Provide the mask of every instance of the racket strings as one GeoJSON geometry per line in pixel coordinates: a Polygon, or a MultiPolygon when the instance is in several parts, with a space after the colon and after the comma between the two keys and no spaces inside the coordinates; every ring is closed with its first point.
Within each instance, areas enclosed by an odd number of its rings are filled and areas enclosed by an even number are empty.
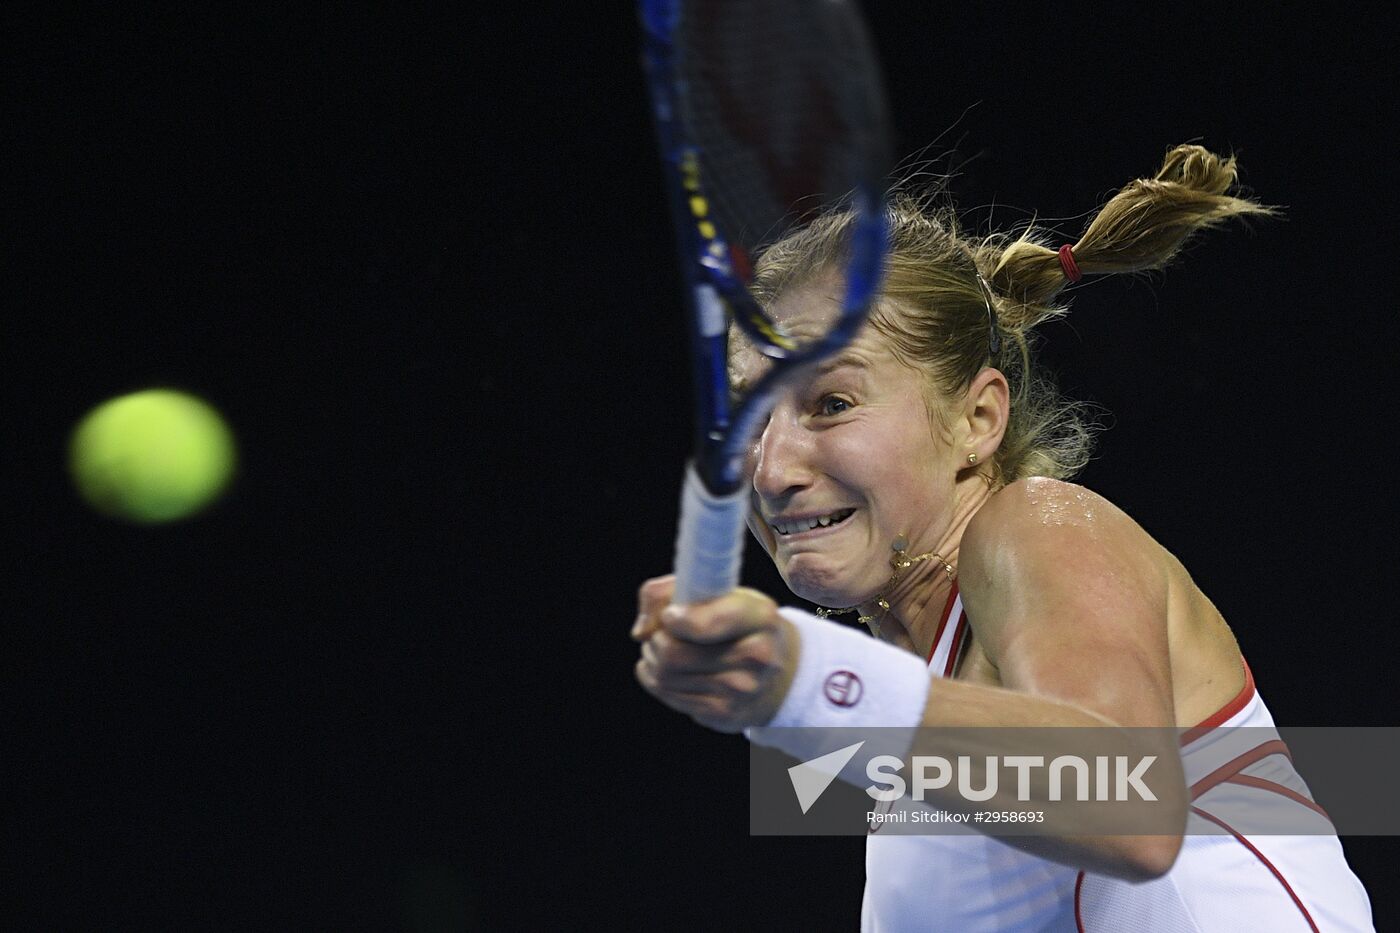
{"type": "Polygon", "coordinates": [[[750,262],[764,244],[777,240],[817,210],[848,195],[859,165],[870,157],[859,148],[867,133],[861,124],[871,99],[878,99],[878,88],[863,87],[864,76],[877,74],[858,19],[844,4],[767,0],[761,4],[735,0],[708,0],[688,6],[678,31],[680,104],[689,134],[699,153],[702,189],[721,234],[750,262]]]}

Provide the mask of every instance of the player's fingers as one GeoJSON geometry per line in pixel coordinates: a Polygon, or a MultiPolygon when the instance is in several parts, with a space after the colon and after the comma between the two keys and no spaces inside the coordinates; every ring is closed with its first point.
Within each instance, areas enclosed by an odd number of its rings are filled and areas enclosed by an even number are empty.
{"type": "Polygon", "coordinates": [[[764,594],[745,588],[739,588],[726,595],[705,603],[686,606],[672,605],[661,612],[661,623],[667,631],[684,640],[700,644],[709,644],[736,640],[755,632],[776,627],[779,620],[776,603],[764,594]]]}
{"type": "Polygon", "coordinates": [[[636,663],[634,670],[636,678],[644,689],[670,707],[686,711],[697,706],[703,700],[713,695],[713,689],[689,690],[673,689],[666,684],[657,669],[644,658],[636,663]]]}
{"type": "Polygon", "coordinates": [[[710,674],[733,669],[761,670],[775,663],[776,653],[773,637],[767,632],[754,633],[735,641],[710,645],[684,641],[662,630],[653,634],[642,646],[642,656],[666,671],[690,674],[710,674]]]}
{"type": "Polygon", "coordinates": [[[646,580],[638,590],[638,614],[630,634],[633,639],[639,641],[645,640],[661,625],[660,612],[669,604],[674,588],[674,574],[646,580]]]}
{"type": "Polygon", "coordinates": [[[754,672],[745,670],[728,670],[710,674],[698,674],[667,671],[652,672],[657,686],[668,693],[713,697],[728,697],[735,703],[746,704],[762,688],[762,682],[754,672]]]}
{"type": "Polygon", "coordinates": [[[734,711],[737,704],[724,692],[711,689],[700,691],[688,691],[668,688],[657,681],[655,673],[644,660],[639,660],[634,670],[637,680],[645,690],[671,709],[688,715],[701,724],[718,731],[737,732],[744,728],[744,723],[735,717],[734,711]]]}
{"type": "Polygon", "coordinates": [[[726,647],[700,646],[678,641],[664,632],[659,632],[642,645],[641,659],[653,682],[667,690],[702,693],[751,691],[760,683],[759,672],[745,664],[726,664],[723,659],[726,647]]]}
{"type": "Polygon", "coordinates": [[[641,586],[638,594],[639,608],[645,612],[658,612],[670,603],[675,584],[675,575],[668,574],[646,580],[641,586]]]}

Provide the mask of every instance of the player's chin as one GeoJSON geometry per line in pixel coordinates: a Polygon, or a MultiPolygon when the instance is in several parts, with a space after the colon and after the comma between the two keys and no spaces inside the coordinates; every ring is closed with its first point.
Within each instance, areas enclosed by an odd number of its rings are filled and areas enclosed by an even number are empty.
{"type": "Polygon", "coordinates": [[[799,597],[815,604],[831,608],[844,608],[860,601],[847,572],[830,561],[808,552],[777,560],[778,570],[787,586],[799,597]]]}

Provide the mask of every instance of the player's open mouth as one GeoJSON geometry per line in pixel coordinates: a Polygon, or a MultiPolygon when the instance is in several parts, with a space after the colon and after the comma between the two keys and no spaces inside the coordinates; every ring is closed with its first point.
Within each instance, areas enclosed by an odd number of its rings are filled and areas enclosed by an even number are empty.
{"type": "Polygon", "coordinates": [[[779,521],[770,523],[772,528],[781,536],[785,536],[808,531],[821,527],[827,527],[839,524],[851,516],[855,510],[848,507],[828,514],[805,519],[795,519],[779,521]]]}

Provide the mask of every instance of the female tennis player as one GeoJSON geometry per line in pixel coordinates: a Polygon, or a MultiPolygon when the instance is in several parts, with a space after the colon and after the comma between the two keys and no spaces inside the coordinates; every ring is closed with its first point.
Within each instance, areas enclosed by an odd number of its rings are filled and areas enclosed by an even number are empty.
{"type": "MultiPolygon", "coordinates": [[[[643,644],[635,676],[654,697],[711,728],[734,732],[757,726],[1140,726],[1185,729],[1180,746],[1157,749],[1173,770],[1169,799],[1185,829],[1177,834],[997,838],[961,835],[870,835],[863,917],[865,930],[1371,930],[1369,902],[1334,836],[1245,836],[1218,814],[1212,794],[1255,792],[1321,813],[1283,755],[1265,746],[1216,768],[1207,748],[1214,727],[1273,725],[1230,629],[1181,564],[1118,507],[1070,480],[1087,461],[1091,433],[1080,409],[1063,399],[1036,370],[1027,340],[1034,326],[1065,313],[1061,291],[1084,276],[1162,268],[1197,230],[1269,209],[1234,193],[1236,164],[1194,145],[1171,150],[1157,175],[1126,185],[1098,212],[1078,242],[1054,248],[1035,232],[974,238],[960,231],[952,212],[900,195],[890,209],[893,247],[883,294],[867,326],[847,350],[785,389],[753,450],[751,529],[793,592],[820,605],[857,611],[875,638],[743,589],[702,605],[669,606],[670,577],[645,582],[633,636],[643,644]],[[824,687],[837,671],[861,684],[860,705],[824,687]],[[1189,831],[1202,819],[1217,826],[1214,835],[1189,831]]],[[[841,296],[831,271],[845,246],[845,215],[835,211],[766,251],[756,271],[756,291],[780,322],[792,332],[820,331],[841,296]]],[[[763,357],[739,347],[734,354],[734,379],[751,384],[763,370],[763,357]]]]}

